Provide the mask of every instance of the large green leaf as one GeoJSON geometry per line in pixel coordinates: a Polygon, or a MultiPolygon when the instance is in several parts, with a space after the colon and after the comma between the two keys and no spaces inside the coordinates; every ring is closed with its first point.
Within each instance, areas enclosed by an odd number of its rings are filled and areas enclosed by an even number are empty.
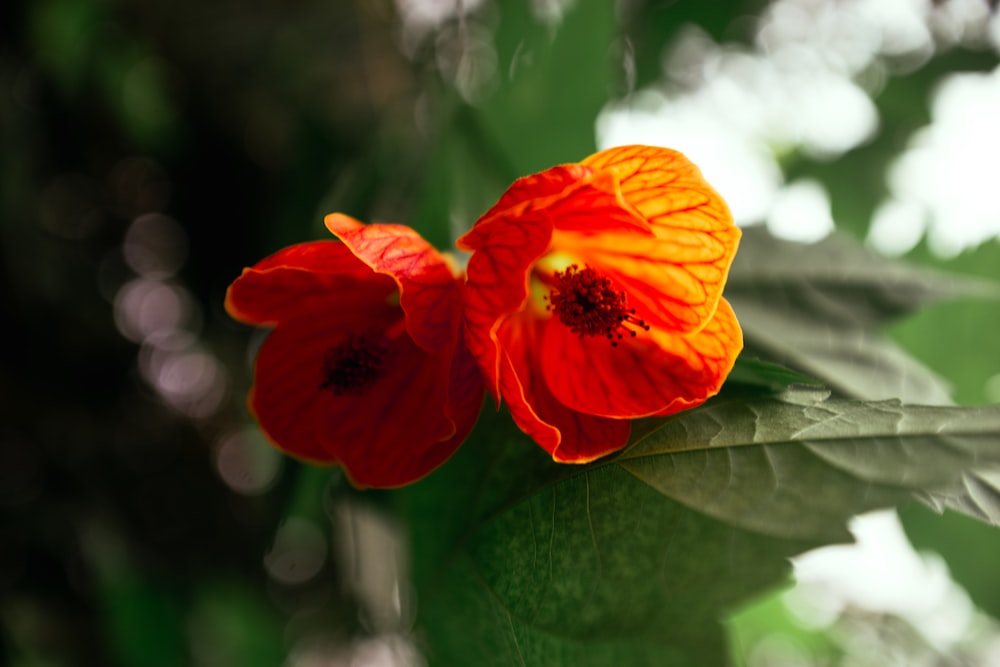
{"type": "Polygon", "coordinates": [[[817,391],[793,389],[782,400],[773,398],[745,401],[720,401],[667,422],[633,445],[616,462],[669,497],[735,525],[777,537],[828,540],[847,538],[842,519],[878,506],[893,504],[912,491],[932,503],[970,510],[981,519],[1000,524],[1000,504],[995,501],[998,480],[994,468],[1000,461],[1000,406],[972,407],[905,406],[896,401],[819,400],[817,391]],[[696,452],[698,456],[678,457],[684,451],[696,452]],[[663,464],[662,457],[669,457],[670,465],[663,464]]]}
{"type": "Polygon", "coordinates": [[[950,389],[944,381],[875,329],[935,301],[959,297],[999,297],[1000,285],[991,281],[962,278],[889,260],[863,248],[845,237],[834,236],[810,245],[776,239],[760,228],[747,228],[725,291],[744,328],[747,355],[771,359],[824,381],[843,396],[870,399],[897,398],[910,403],[937,404],[950,403],[950,389]]]}
{"type": "MultiPolygon", "coordinates": [[[[469,444],[441,470],[401,494],[415,536],[414,551],[420,627],[432,665],[724,665],[725,641],[717,619],[731,607],[787,577],[787,559],[810,548],[850,539],[845,524],[856,513],[905,502],[915,493],[948,500],[973,497],[966,480],[983,476],[1000,461],[1000,408],[905,407],[897,402],[827,401],[817,389],[791,389],[782,397],[719,399],[675,417],[644,424],[643,435],[619,456],[587,466],[557,465],[515,429],[506,416],[485,416],[469,444]]],[[[996,523],[1000,509],[985,508],[985,515],[996,523]]]]}
{"type": "Polygon", "coordinates": [[[557,22],[549,24],[534,17],[528,2],[504,3],[496,34],[498,68],[497,87],[489,99],[483,101],[481,112],[484,127],[506,151],[505,160],[522,176],[557,164],[579,160],[595,150],[594,119],[607,101],[613,76],[612,61],[608,45],[614,41],[619,29],[613,2],[565,3],[565,11],[557,22]]]}

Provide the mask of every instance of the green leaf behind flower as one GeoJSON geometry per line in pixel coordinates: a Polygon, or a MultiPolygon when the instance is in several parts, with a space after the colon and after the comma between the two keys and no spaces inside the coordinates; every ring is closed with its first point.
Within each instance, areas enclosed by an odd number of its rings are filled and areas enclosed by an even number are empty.
{"type": "Polygon", "coordinates": [[[995,470],[1000,466],[1000,408],[907,407],[898,403],[828,400],[816,389],[791,389],[781,398],[719,400],[662,421],[617,457],[586,466],[557,465],[513,427],[506,415],[486,415],[471,442],[446,467],[403,493],[414,531],[420,630],[432,665],[723,665],[726,641],[717,620],[735,605],[785,579],[788,558],[816,546],[850,540],[845,523],[857,513],[907,502],[916,494],[948,505],[971,504],[990,522],[1000,522],[1000,506],[982,500],[997,493],[995,470]],[[461,507],[461,521],[444,530],[438,518],[461,507]]]}
{"type": "Polygon", "coordinates": [[[890,260],[864,249],[845,237],[834,236],[810,245],[776,239],[761,228],[747,228],[725,291],[742,325],[746,341],[745,356],[771,360],[821,380],[842,396],[866,399],[896,398],[908,403],[941,404],[951,403],[949,385],[876,329],[933,302],[957,298],[1000,298],[1000,284],[993,281],[959,277],[890,260]]]}

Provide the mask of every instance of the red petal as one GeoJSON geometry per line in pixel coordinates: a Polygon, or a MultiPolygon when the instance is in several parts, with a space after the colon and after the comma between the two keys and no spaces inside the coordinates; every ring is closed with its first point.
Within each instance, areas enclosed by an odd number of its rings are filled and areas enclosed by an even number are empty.
{"type": "Polygon", "coordinates": [[[347,319],[364,319],[372,309],[380,310],[386,308],[386,297],[397,288],[392,281],[375,274],[342,244],[334,241],[318,241],[288,247],[268,257],[242,273],[227,289],[225,308],[233,318],[250,324],[272,325],[284,320],[311,316],[337,310],[347,319]]]}
{"type": "Polygon", "coordinates": [[[388,372],[362,395],[337,395],[320,388],[322,363],[328,350],[348,333],[336,319],[295,321],[280,325],[268,336],[257,357],[254,388],[249,405],[265,433],[280,448],[296,457],[327,463],[339,462],[352,481],[359,486],[391,487],[406,484],[426,475],[449,457],[462,442],[455,421],[467,432],[471,425],[467,406],[455,405],[466,412],[448,417],[451,355],[430,355],[415,345],[399,326],[389,340],[394,361],[388,372]]]}
{"type": "Polygon", "coordinates": [[[444,257],[415,231],[408,227],[394,224],[375,224],[365,225],[343,214],[333,213],[325,218],[327,228],[342,240],[358,258],[375,271],[392,277],[399,286],[401,306],[407,315],[406,326],[413,339],[428,352],[441,352],[453,344],[460,319],[459,282],[444,257]]]}
{"type": "Polygon", "coordinates": [[[500,375],[500,390],[515,421],[522,430],[551,455],[555,461],[567,463],[586,463],[622,449],[627,442],[631,425],[625,420],[608,419],[574,411],[558,401],[546,387],[544,378],[540,376],[541,366],[536,356],[538,346],[535,333],[536,323],[511,321],[502,329],[501,336],[504,354],[500,375]]]}
{"type": "Polygon", "coordinates": [[[331,463],[336,461],[334,454],[326,449],[318,431],[315,415],[330,403],[332,394],[319,389],[322,379],[321,368],[328,349],[340,341],[351,331],[350,326],[325,318],[321,323],[294,320],[273,330],[264,341],[255,360],[254,371],[254,384],[248,398],[248,406],[264,432],[278,448],[296,457],[310,461],[331,463]]]}
{"type": "Polygon", "coordinates": [[[446,413],[455,425],[455,434],[452,438],[456,447],[464,441],[476,423],[482,407],[485,388],[480,368],[463,341],[460,337],[451,358],[451,363],[447,398],[446,413]]]}
{"type": "Polygon", "coordinates": [[[725,300],[721,300],[716,312],[703,329],[692,334],[679,334],[653,329],[649,332],[639,331],[635,338],[626,338],[613,348],[608,340],[600,337],[581,338],[553,317],[545,324],[540,351],[546,383],[556,399],[569,408],[605,417],[628,418],[669,414],[701,403],[718,392],[742,348],[742,334],[732,309],[725,300]]]}
{"type": "Polygon", "coordinates": [[[353,401],[342,401],[337,410],[327,410],[318,415],[318,422],[325,436],[327,446],[341,462],[352,482],[357,486],[397,487],[420,479],[438,467],[458,449],[470,429],[475,415],[449,415],[449,387],[451,359],[449,354],[430,355],[420,348],[407,336],[401,336],[400,358],[394,368],[369,392],[353,401]],[[454,416],[460,418],[464,433],[458,429],[454,416]]]}

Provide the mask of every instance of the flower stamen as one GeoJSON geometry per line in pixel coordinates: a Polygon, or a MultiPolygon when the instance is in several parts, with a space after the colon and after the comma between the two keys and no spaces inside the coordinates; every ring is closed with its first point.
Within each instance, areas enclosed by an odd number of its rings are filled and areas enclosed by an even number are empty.
{"type": "Polygon", "coordinates": [[[636,310],[627,307],[627,294],[623,291],[615,290],[611,280],[588,266],[581,270],[575,263],[560,271],[554,271],[553,276],[554,282],[550,294],[545,298],[550,302],[547,306],[571,332],[583,337],[600,335],[610,340],[613,347],[627,334],[634,338],[637,333],[633,326],[647,331],[651,328],[641,319],[635,317],[636,310]]]}
{"type": "Polygon", "coordinates": [[[350,395],[355,396],[364,394],[383,374],[391,360],[390,349],[386,337],[380,332],[370,332],[365,334],[350,334],[344,341],[328,350],[324,358],[321,368],[322,382],[318,385],[318,389],[331,391],[336,396],[350,395]]]}

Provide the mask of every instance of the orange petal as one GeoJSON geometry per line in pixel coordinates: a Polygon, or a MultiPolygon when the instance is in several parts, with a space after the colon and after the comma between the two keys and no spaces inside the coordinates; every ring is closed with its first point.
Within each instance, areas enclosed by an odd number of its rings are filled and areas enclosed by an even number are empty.
{"type": "Polygon", "coordinates": [[[633,145],[606,149],[584,159],[581,163],[597,171],[606,171],[614,174],[620,184],[622,196],[635,210],[653,226],[665,229],[686,229],[727,234],[733,227],[732,216],[724,200],[704,179],[698,167],[676,150],[651,146],[633,145]]]}
{"type": "Polygon", "coordinates": [[[626,338],[613,348],[608,340],[600,337],[582,338],[553,318],[544,327],[539,354],[543,362],[544,376],[548,387],[557,400],[570,409],[605,417],[628,418],[670,414],[699,404],[718,392],[742,348],[742,333],[732,309],[725,300],[720,300],[715,314],[701,330],[686,335],[654,329],[646,332],[640,330],[635,338],[626,338]]]}
{"type": "Polygon", "coordinates": [[[375,275],[342,244],[334,241],[319,241],[290,246],[268,257],[242,273],[228,288],[225,303],[226,310],[234,319],[254,325],[272,325],[288,319],[314,316],[334,308],[341,311],[345,319],[364,319],[372,309],[381,310],[386,307],[386,297],[397,289],[393,281],[375,275]]]}
{"type": "Polygon", "coordinates": [[[457,240],[458,248],[466,250],[489,250],[495,226],[542,224],[558,229],[592,233],[623,230],[651,234],[648,224],[622,200],[617,182],[611,173],[594,173],[577,165],[567,165],[553,168],[536,174],[518,179],[505,193],[494,207],[480,218],[471,230],[457,240]]]}
{"type": "Polygon", "coordinates": [[[578,412],[568,408],[554,397],[545,385],[544,378],[540,377],[541,366],[536,356],[538,349],[537,336],[533,331],[538,325],[530,322],[510,322],[502,329],[503,357],[500,375],[500,390],[515,422],[529,436],[552,456],[554,461],[568,463],[586,463],[622,449],[627,442],[631,427],[628,421],[604,418],[578,412]]]}
{"type": "Polygon", "coordinates": [[[460,318],[459,282],[442,255],[410,227],[393,224],[375,224],[365,225],[346,215],[334,213],[325,217],[327,228],[345,243],[355,255],[374,271],[392,277],[399,286],[401,306],[407,315],[406,326],[413,339],[428,352],[441,352],[453,343],[460,318]]]}
{"type": "Polygon", "coordinates": [[[687,332],[699,329],[715,311],[727,278],[729,249],[710,235],[676,232],[668,239],[637,234],[611,233],[594,236],[555,232],[553,236],[552,246],[609,277],[617,289],[625,290],[630,304],[642,311],[649,324],[672,331],[687,332]]]}
{"type": "Polygon", "coordinates": [[[494,395],[500,397],[499,376],[500,360],[496,331],[504,317],[524,307],[528,294],[528,273],[531,266],[549,245],[551,226],[544,217],[536,213],[505,223],[482,228],[472,237],[476,243],[484,243],[483,249],[474,253],[470,258],[466,271],[466,280],[463,296],[466,337],[470,351],[479,363],[487,379],[488,386],[494,395]]]}
{"type": "MultiPolygon", "coordinates": [[[[340,463],[351,480],[358,486],[394,487],[419,479],[444,462],[462,442],[454,419],[446,414],[451,363],[450,355],[430,355],[415,345],[399,326],[388,339],[389,353],[393,361],[388,370],[367,391],[358,395],[337,395],[321,387],[323,362],[328,350],[342,340],[346,332],[334,317],[323,321],[295,321],[281,324],[264,340],[255,367],[255,383],[249,406],[264,431],[277,447],[297,457],[316,462],[340,463]]],[[[470,415],[459,416],[465,434],[471,426],[470,415]]]]}
{"type": "Polygon", "coordinates": [[[513,220],[526,213],[545,208],[553,201],[564,198],[574,191],[592,175],[593,171],[578,164],[572,164],[553,167],[544,171],[517,179],[504,193],[493,207],[481,216],[474,227],[456,242],[460,249],[472,251],[483,246],[487,241],[482,237],[483,227],[496,219],[513,220]]]}
{"type": "MultiPolygon", "coordinates": [[[[683,271],[690,279],[682,279],[678,286],[681,293],[687,289],[691,279],[704,285],[702,306],[696,310],[698,326],[714,311],[716,302],[721,296],[730,265],[736,252],[741,233],[734,224],[727,204],[704,179],[699,169],[679,152],[664,148],[645,146],[623,146],[602,151],[585,159],[583,164],[605,173],[613,174],[618,181],[622,199],[648,222],[654,234],[665,245],[657,254],[683,271]]],[[[609,239],[606,245],[619,254],[625,249],[609,239]]],[[[696,294],[692,293],[685,300],[693,305],[698,306],[696,294]]],[[[647,248],[637,249],[636,255],[649,253],[647,248]]],[[[608,258],[609,265],[617,260],[613,256],[608,258]]]]}

